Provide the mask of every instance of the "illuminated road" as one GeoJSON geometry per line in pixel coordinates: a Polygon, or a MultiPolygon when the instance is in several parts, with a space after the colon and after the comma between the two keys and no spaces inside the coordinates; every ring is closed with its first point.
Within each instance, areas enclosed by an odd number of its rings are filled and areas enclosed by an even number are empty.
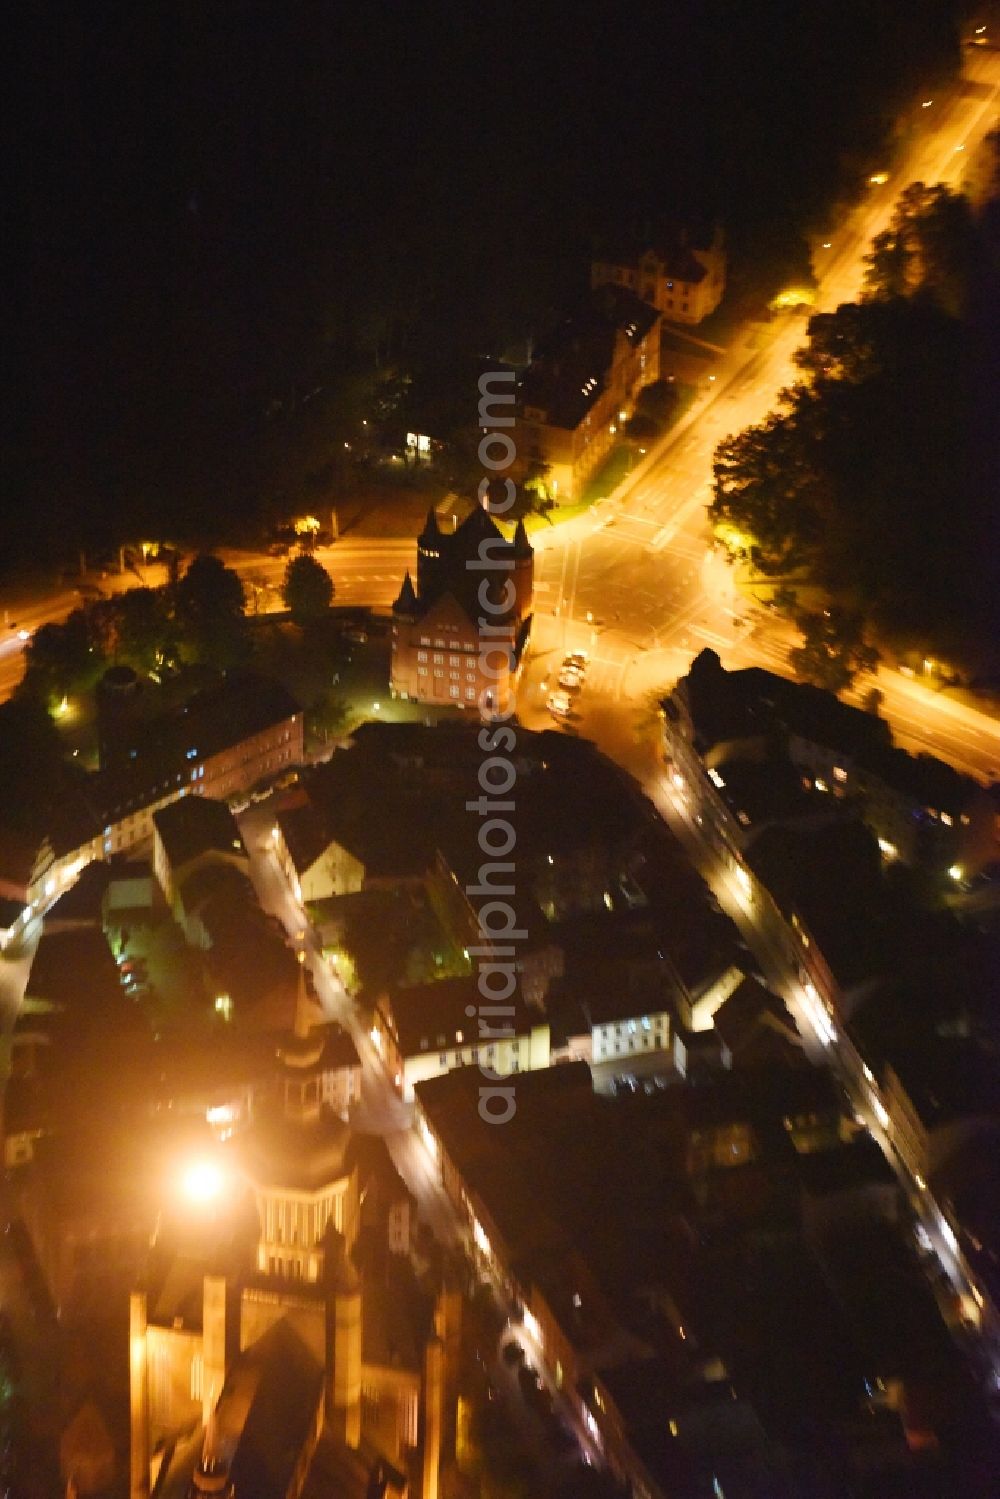
{"type": "MultiPolygon", "coordinates": [[[[319,548],[315,555],[335,580],[335,605],[388,608],[397,594],[405,569],[414,567],[417,546],[414,539],[343,538],[330,547],[319,548]]],[[[0,625],[0,702],[9,697],[23,676],[24,644],[18,630],[33,632],[45,623],[60,622],[84,603],[84,595],[69,582],[57,592],[29,605],[7,607],[9,623],[0,625]]],[[[223,550],[219,555],[240,574],[246,584],[251,611],[268,612],[281,608],[280,585],[289,559],[243,551],[223,550]]],[[[142,585],[159,586],[167,581],[165,569],[159,566],[142,567],[140,574],[116,571],[88,579],[91,598],[96,588],[108,595],[142,585]]]]}
{"type": "MultiPolygon", "coordinates": [[[[536,628],[525,690],[529,697],[540,689],[559,648],[587,646],[595,657],[592,684],[620,700],[641,701],[643,694],[673,680],[705,644],[716,648],[728,667],[757,664],[787,671],[788,630],[748,616],[725,565],[711,552],[704,510],[710,496],[712,455],[720,439],[762,419],[794,375],[793,353],[805,338],[805,317],[791,312],[769,326],[748,328],[737,338],[686,416],[609,499],[578,520],[536,534],[536,628]]],[[[869,242],[888,224],[897,194],[911,181],[959,183],[964,165],[996,120],[1000,70],[1000,51],[967,48],[962,83],[924,111],[918,102],[904,126],[910,139],[886,184],[870,188],[870,195],[814,253],[820,311],[857,295],[869,242]]],[[[931,750],[961,769],[992,780],[1000,767],[1000,722],[883,666],[877,675],[885,713],[902,745],[915,750],[931,750]]],[[[334,577],[338,604],[388,608],[406,568],[415,562],[414,540],[345,538],[316,554],[334,577]]],[[[13,624],[33,630],[46,621],[63,619],[81,600],[67,583],[59,593],[28,609],[8,611],[12,623],[0,629],[0,701],[9,696],[22,674],[23,648],[13,624]]],[[[277,591],[287,559],[230,550],[221,555],[247,582],[252,608],[267,612],[279,606],[277,591]]],[[[134,575],[100,582],[106,590],[136,585],[134,575]]],[[[149,569],[145,582],[162,582],[159,569],[149,569]]]]}
{"type": "MultiPolygon", "coordinates": [[[[736,599],[727,567],[710,553],[705,508],[711,493],[713,451],[721,439],[765,418],[779,391],[796,377],[792,354],[804,342],[806,318],[791,312],[778,322],[745,334],[720,361],[691,411],[610,498],[576,521],[536,536],[536,658],[527,690],[538,690],[559,648],[588,648],[597,658],[596,684],[619,697],[636,697],[639,679],[651,689],[651,663],[666,683],[706,644],[716,648],[727,667],[760,664],[787,672],[788,633],[747,617],[747,606],[736,599]]],[[[974,50],[967,54],[963,82],[948,98],[914,114],[911,142],[886,185],[871,188],[871,197],[830,234],[830,246],[813,248],[818,289],[816,310],[830,310],[858,293],[869,243],[888,224],[896,197],[912,180],[958,184],[964,164],[996,122],[1000,80],[1000,53],[974,50]]],[[[1000,766],[1000,723],[886,667],[876,680],[885,697],[882,710],[906,747],[933,751],[965,771],[991,778],[1000,766]]]]}

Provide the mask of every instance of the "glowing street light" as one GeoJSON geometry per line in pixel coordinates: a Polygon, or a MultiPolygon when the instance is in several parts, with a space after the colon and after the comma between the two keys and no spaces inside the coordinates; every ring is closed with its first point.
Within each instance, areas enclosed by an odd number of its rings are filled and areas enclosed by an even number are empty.
{"type": "Polygon", "coordinates": [[[217,1199],[221,1193],[224,1183],[223,1173],[217,1164],[207,1159],[203,1159],[191,1163],[184,1173],[182,1180],[184,1195],[193,1203],[203,1206],[217,1199]]]}

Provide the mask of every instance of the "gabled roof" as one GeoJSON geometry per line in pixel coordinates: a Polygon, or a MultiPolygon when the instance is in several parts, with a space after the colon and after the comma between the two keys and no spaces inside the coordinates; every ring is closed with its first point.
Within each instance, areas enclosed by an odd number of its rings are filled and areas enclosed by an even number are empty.
{"type": "Polygon", "coordinates": [[[171,866],[175,869],[206,853],[215,852],[246,857],[246,850],[235,818],[225,802],[199,796],[181,798],[153,813],[153,822],[171,866]]]}
{"type": "Polygon", "coordinates": [[[768,1030],[794,1044],[798,1044],[798,1035],[794,1022],[783,1001],[767,989],[751,976],[744,979],[713,1015],[714,1028],[729,1051],[737,1055],[763,1032],[768,1030]]]}
{"type": "Polygon", "coordinates": [[[315,1422],[325,1372],[287,1318],[282,1318],[236,1360],[228,1375],[217,1409],[216,1424],[223,1427],[231,1405],[233,1417],[238,1421],[242,1402],[249,1398],[249,1409],[242,1424],[230,1474],[238,1499],[284,1499],[315,1422]]]}
{"type": "MultiPolygon", "coordinates": [[[[490,1044],[488,1038],[480,1041],[475,1015],[480,999],[476,977],[455,978],[395,989],[388,1001],[403,1057],[490,1044]],[[467,1013],[471,1006],[474,1012],[472,1020],[467,1013]]],[[[524,1036],[539,1020],[530,1013],[515,994],[507,1002],[513,1012],[505,1021],[518,1036],[524,1036]]]]}
{"type": "Polygon", "coordinates": [[[604,390],[619,336],[624,336],[630,344],[638,344],[659,321],[659,312],[623,286],[606,285],[590,292],[539,347],[538,352],[522,378],[519,406],[543,410],[546,424],[574,431],[604,390]]]}
{"type": "Polygon", "coordinates": [[[295,869],[300,876],[318,860],[330,845],[331,837],[323,817],[317,808],[310,803],[278,811],[276,821],[295,869]]]}

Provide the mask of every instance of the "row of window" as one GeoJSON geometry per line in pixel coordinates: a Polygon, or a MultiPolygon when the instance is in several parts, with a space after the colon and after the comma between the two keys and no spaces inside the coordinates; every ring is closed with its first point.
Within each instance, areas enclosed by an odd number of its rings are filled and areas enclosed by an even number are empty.
{"type": "MultiPolygon", "coordinates": [[[[454,667],[461,667],[463,663],[462,655],[454,654],[449,656],[448,661],[449,666],[454,667]]],[[[437,665],[443,664],[445,659],[443,653],[433,653],[433,662],[437,665]]],[[[425,663],[428,659],[428,653],[424,650],[417,651],[417,660],[425,663]]],[[[470,646],[461,648],[470,652],[474,649],[470,646]]],[[[456,646],[451,649],[458,649],[456,646]]]]}
{"type": "Polygon", "coordinates": [[[599,1032],[603,1035],[605,1039],[610,1039],[615,1035],[622,1037],[626,1032],[631,1035],[635,1035],[641,1026],[642,1031],[648,1032],[654,1028],[659,1032],[664,1028],[665,1020],[662,1015],[657,1015],[652,1019],[648,1016],[642,1016],[641,1021],[630,1019],[624,1022],[610,1023],[599,1028],[599,1032]]]}

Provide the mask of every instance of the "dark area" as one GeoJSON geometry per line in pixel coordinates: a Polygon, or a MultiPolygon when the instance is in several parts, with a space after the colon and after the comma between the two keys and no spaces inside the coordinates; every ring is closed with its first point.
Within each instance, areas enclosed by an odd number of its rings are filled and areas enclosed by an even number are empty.
{"type": "Polygon", "coordinates": [[[619,17],[598,6],[517,8],[494,20],[439,7],[196,6],[153,3],[137,8],[109,2],[98,10],[41,3],[19,9],[12,32],[8,197],[21,253],[9,298],[22,316],[6,501],[20,522],[5,531],[4,564],[149,532],[210,540],[252,526],[305,484],[328,500],[345,481],[345,447],[367,409],[430,410],[445,424],[466,411],[472,362],[481,355],[521,357],[584,277],[591,248],[602,236],[655,219],[721,219],[730,239],[737,297],[747,290],[748,266],[764,284],[803,261],[802,233],[888,146],[888,121],[912,89],[952,72],[958,60],[957,0],[836,0],[642,5],[619,17]]]}

